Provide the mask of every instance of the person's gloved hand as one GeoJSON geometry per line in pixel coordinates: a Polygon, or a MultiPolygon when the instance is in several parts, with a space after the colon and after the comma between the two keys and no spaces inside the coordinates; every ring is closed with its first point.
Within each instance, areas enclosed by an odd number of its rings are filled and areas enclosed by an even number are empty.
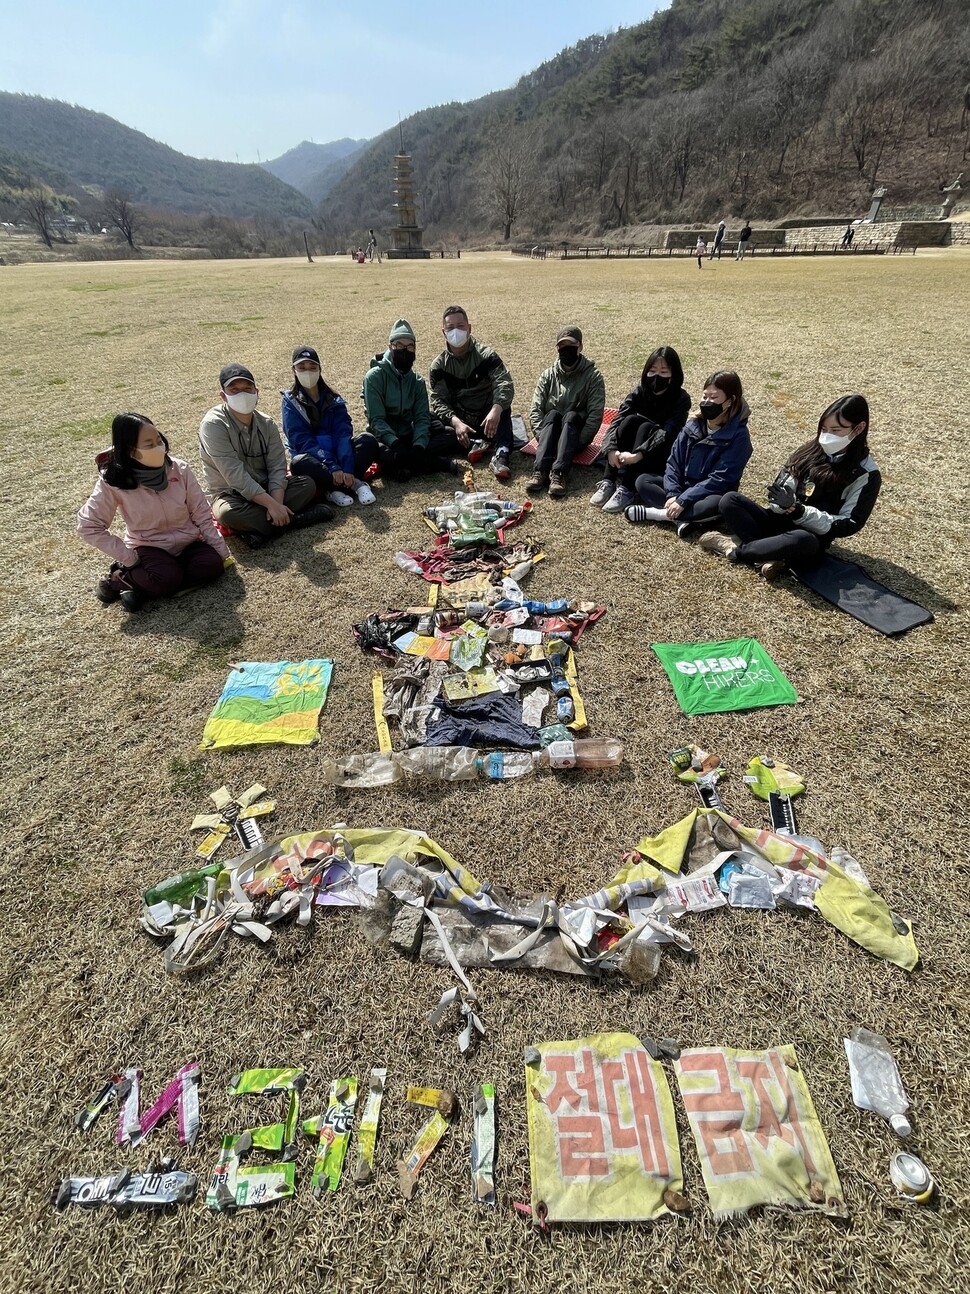
{"type": "Polygon", "coordinates": [[[793,508],[797,501],[796,490],[797,482],[790,472],[783,470],[768,488],[767,493],[769,505],[774,512],[786,512],[793,508]]]}

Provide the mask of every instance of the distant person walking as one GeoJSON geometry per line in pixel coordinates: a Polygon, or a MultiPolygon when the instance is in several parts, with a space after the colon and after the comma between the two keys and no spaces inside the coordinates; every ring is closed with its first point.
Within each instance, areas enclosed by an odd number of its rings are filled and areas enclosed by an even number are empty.
{"type": "Polygon", "coordinates": [[[381,254],[379,250],[377,238],[373,229],[369,229],[369,241],[366,250],[367,259],[372,263],[376,252],[379,265],[381,262],[381,254]]]}
{"type": "Polygon", "coordinates": [[[699,235],[697,241],[694,251],[697,261],[698,269],[703,269],[703,259],[707,253],[707,245],[702,235],[699,235]]]}
{"type": "Polygon", "coordinates": [[[854,238],[854,229],[851,223],[847,227],[842,237],[841,246],[842,249],[850,249],[854,238]]]}
{"type": "Polygon", "coordinates": [[[722,250],[722,244],[726,235],[726,223],[723,219],[719,221],[711,249],[709,255],[709,259],[714,259],[715,255],[720,259],[722,250]]]}
{"type": "Polygon", "coordinates": [[[735,258],[739,261],[743,260],[748,249],[752,234],[752,229],[749,223],[746,222],[740,233],[738,245],[735,258]]]}

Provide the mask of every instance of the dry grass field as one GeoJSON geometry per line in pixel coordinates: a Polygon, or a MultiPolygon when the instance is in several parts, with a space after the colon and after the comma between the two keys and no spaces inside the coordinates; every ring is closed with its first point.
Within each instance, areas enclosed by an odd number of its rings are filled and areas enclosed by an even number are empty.
{"type": "MultiPolygon", "coordinates": [[[[421,1291],[818,1291],[967,1291],[970,1099],[966,857],[967,341],[970,253],[910,257],[695,263],[535,263],[489,254],[441,263],[168,262],[0,268],[0,446],[9,534],[1,549],[3,793],[2,1120],[4,1291],[421,1291]],[[393,566],[392,553],[425,537],[418,510],[454,486],[446,479],[382,488],[378,505],[251,553],[215,588],[131,616],[92,597],[105,562],[73,535],[114,412],[145,411],[195,465],[197,427],[228,359],[251,365],[273,412],[295,342],[318,346],[328,380],[356,404],[363,369],[399,314],[416,326],[423,372],[437,351],[442,306],[465,303],[476,332],[499,349],[517,380],[516,411],[524,413],[561,323],[579,322],[616,405],[658,342],[678,347],[695,400],[708,370],[736,367],[745,384],[755,448],[746,484],[757,495],[835,395],[866,392],[885,489],[870,526],[842,548],[894,588],[932,608],[936,622],[890,642],[785,580],[773,588],[662,531],[595,514],[586,503],[596,476],[577,469],[564,502],[539,499],[531,526],[549,554],[528,585],[534,595],[602,598],[610,610],[582,642],[579,665],[592,734],[622,737],[627,760],[616,774],[545,775],[517,782],[334,793],[317,774],[323,753],[374,749],[370,668],[352,641],[349,624],[371,610],[420,601],[420,584],[393,566]],[[425,1023],[449,975],[363,944],[352,913],[320,918],[310,934],[284,928],[266,949],[234,941],[220,966],[188,982],[165,977],[161,953],[136,927],[142,889],[191,864],[190,822],[214,787],[263,781],[279,803],[269,830],[397,824],[423,828],[482,878],[525,890],[586,894],[615,872],[621,850],[691,810],[694,794],[669,776],[665,752],[691,740],[720,752],[731,771],[723,798],[748,823],[766,819],[740,779],[748,757],[769,752],[808,775],[801,828],[850,849],[893,908],[913,918],[923,963],[912,975],[876,960],[820,920],[729,910],[690,919],[697,958],[666,958],[659,980],[644,991],[498,970],[474,974],[490,1036],[469,1062],[425,1023]],[[722,1224],[711,1218],[679,1102],[689,1217],[653,1225],[533,1232],[511,1207],[529,1194],[522,1047],[614,1029],[696,1045],[795,1045],[842,1180],[852,1221],[770,1214],[722,1224]],[[190,1057],[202,1062],[202,1136],[184,1163],[206,1179],[223,1131],[242,1125],[224,1090],[231,1074],[253,1064],[306,1066],[309,1114],[323,1103],[331,1077],[386,1064],[390,1074],[376,1183],[315,1202],[309,1194],[310,1146],[300,1160],[298,1199],[277,1209],[211,1216],[201,1202],[165,1216],[53,1211],[47,1193],[57,1177],[142,1162],[113,1146],[111,1115],[81,1141],[72,1117],[107,1074],[137,1061],[152,1092],[190,1057]],[[335,658],[320,747],[200,754],[197,743],[232,659],[335,658]],[[727,639],[756,636],[798,688],[802,705],[691,720],[679,712],[649,642],[727,639]],[[900,1204],[888,1183],[889,1129],[852,1106],[841,1039],[857,1022],[886,1033],[896,1049],[915,1107],[916,1142],[942,1186],[938,1211],[900,1204]],[[465,1111],[408,1205],[399,1196],[392,1163],[418,1124],[402,1093],[413,1082],[457,1087],[465,1111]],[[497,1209],[473,1212],[468,1193],[469,1090],[487,1078],[497,1083],[500,1120],[497,1209]]],[[[145,1152],[175,1145],[162,1130],[145,1152]]],[[[515,494],[531,465],[518,460],[515,494]]]]}

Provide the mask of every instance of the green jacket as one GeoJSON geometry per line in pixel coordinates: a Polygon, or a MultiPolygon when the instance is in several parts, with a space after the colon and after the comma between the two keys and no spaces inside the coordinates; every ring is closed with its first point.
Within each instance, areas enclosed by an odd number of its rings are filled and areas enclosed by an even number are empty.
{"type": "Polygon", "coordinates": [[[427,447],[430,435],[430,417],[427,385],[422,377],[413,370],[403,374],[393,366],[389,350],[374,358],[364,378],[362,392],[369,430],[386,446],[392,446],[400,436],[410,436],[415,446],[427,447]]]}
{"type": "Polygon", "coordinates": [[[514,388],[511,376],[500,357],[492,348],[480,343],[472,335],[467,351],[462,355],[457,355],[446,349],[433,361],[430,372],[431,411],[450,427],[453,415],[479,427],[494,404],[509,410],[514,396],[514,388]]]}
{"type": "Polygon", "coordinates": [[[558,361],[541,374],[536,387],[530,412],[530,425],[534,433],[547,413],[554,411],[563,413],[580,412],[586,417],[580,436],[579,445],[586,446],[593,440],[602,422],[605,405],[605,381],[593,362],[581,354],[575,369],[568,373],[564,372],[558,361]]]}

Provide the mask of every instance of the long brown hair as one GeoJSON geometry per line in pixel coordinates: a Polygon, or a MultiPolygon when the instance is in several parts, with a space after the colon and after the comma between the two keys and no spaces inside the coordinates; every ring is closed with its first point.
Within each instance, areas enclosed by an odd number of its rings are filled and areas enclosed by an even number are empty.
{"type": "Polygon", "coordinates": [[[798,448],[789,459],[788,468],[800,480],[809,475],[819,486],[830,487],[845,483],[854,476],[859,466],[869,453],[868,440],[870,413],[866,398],[859,394],[851,394],[839,398],[827,407],[820,416],[815,437],[798,448]],[[820,446],[818,439],[827,418],[836,416],[853,427],[861,422],[865,424],[865,431],[853,438],[839,463],[833,464],[820,446]]]}
{"type": "Polygon", "coordinates": [[[731,406],[729,418],[737,414],[741,408],[743,397],[743,390],[741,381],[738,374],[734,371],[718,371],[708,376],[704,384],[704,389],[713,386],[728,396],[731,402],[731,406]]]}

